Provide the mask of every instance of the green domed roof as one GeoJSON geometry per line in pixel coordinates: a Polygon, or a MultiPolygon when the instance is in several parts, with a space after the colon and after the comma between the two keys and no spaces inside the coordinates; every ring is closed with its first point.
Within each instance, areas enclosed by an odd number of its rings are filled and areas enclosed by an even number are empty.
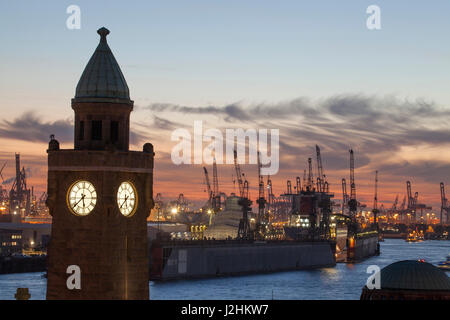
{"type": "Polygon", "coordinates": [[[76,88],[75,98],[87,101],[92,98],[98,101],[99,98],[116,99],[123,99],[130,100],[129,89],[119,66],[107,43],[106,36],[110,33],[109,30],[103,27],[96,32],[100,35],[100,42],[85,68],[76,88]]]}
{"type": "Polygon", "coordinates": [[[445,272],[431,264],[424,262],[409,260],[405,260],[394,263],[387,266],[381,270],[381,289],[395,289],[418,290],[446,290],[450,291],[450,279],[445,272]]]}

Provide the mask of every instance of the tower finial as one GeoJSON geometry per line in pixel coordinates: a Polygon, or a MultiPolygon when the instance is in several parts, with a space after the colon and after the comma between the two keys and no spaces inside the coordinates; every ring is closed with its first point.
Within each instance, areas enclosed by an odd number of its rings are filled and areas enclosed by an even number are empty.
{"type": "Polygon", "coordinates": [[[100,42],[107,42],[106,37],[110,32],[107,28],[103,27],[99,29],[98,28],[97,32],[101,37],[100,42]]]}

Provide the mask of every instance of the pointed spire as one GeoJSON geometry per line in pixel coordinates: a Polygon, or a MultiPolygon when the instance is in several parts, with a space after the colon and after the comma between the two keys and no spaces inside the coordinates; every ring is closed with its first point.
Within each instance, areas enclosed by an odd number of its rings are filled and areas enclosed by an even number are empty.
{"type": "Polygon", "coordinates": [[[97,32],[100,36],[100,42],[85,68],[85,69],[78,83],[76,90],[75,99],[86,101],[98,101],[102,99],[115,99],[131,101],[130,99],[128,86],[119,66],[107,43],[106,37],[110,32],[107,28],[103,27],[97,30],[97,32]]]}

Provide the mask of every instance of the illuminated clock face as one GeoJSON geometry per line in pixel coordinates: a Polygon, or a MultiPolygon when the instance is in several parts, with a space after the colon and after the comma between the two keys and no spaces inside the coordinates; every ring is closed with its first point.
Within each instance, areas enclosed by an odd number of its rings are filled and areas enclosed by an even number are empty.
{"type": "Polygon", "coordinates": [[[120,212],[125,216],[129,216],[133,215],[136,209],[137,205],[137,197],[136,190],[132,183],[128,182],[123,182],[119,187],[117,194],[117,202],[120,212]]]}
{"type": "Polygon", "coordinates": [[[94,187],[91,182],[85,181],[77,181],[70,187],[68,193],[67,198],[67,202],[69,207],[74,214],[81,216],[85,216],[89,214],[94,208],[96,204],[97,200],[97,195],[96,191],[94,187]]]}

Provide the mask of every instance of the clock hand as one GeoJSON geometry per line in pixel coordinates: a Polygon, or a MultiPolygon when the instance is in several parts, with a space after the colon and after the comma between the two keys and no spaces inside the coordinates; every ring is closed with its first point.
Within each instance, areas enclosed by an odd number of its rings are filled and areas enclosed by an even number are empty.
{"type": "Polygon", "coordinates": [[[120,210],[124,204],[125,204],[128,198],[128,196],[126,196],[125,199],[120,207],[120,210]]]}
{"type": "Polygon", "coordinates": [[[84,199],[85,195],[83,193],[82,196],[80,200],[76,203],[73,205],[73,208],[77,206],[80,201],[81,203],[82,199],[84,204],[84,199]]]}

